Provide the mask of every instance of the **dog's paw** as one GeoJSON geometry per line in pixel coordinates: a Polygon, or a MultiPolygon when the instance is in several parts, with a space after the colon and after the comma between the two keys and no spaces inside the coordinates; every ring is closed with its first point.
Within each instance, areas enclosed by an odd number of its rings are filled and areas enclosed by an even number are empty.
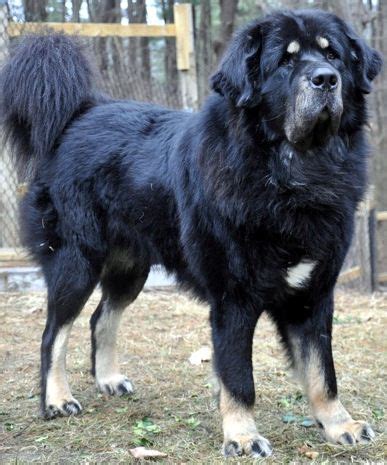
{"type": "Polygon", "coordinates": [[[366,443],[372,441],[375,436],[375,434],[369,424],[363,421],[356,421],[352,419],[348,421],[340,424],[332,425],[327,425],[323,426],[324,433],[328,441],[334,443],[345,445],[352,445],[358,443],[366,443]]]}
{"type": "Polygon", "coordinates": [[[117,375],[112,375],[108,377],[101,378],[97,378],[97,381],[96,381],[98,389],[103,393],[109,395],[115,395],[120,396],[133,394],[134,390],[133,386],[129,379],[123,375],[119,374],[115,374],[117,375]]]}
{"type": "Polygon", "coordinates": [[[77,415],[82,412],[82,408],[79,402],[75,398],[71,398],[61,401],[63,402],[58,402],[54,403],[52,402],[47,404],[44,410],[43,414],[45,419],[52,419],[59,416],[64,416],[77,415]]]}
{"type": "Polygon", "coordinates": [[[254,458],[262,458],[270,456],[272,453],[272,447],[269,441],[265,438],[257,434],[252,435],[241,435],[236,437],[232,439],[225,440],[222,450],[224,457],[233,457],[237,456],[248,455],[254,458]]]}

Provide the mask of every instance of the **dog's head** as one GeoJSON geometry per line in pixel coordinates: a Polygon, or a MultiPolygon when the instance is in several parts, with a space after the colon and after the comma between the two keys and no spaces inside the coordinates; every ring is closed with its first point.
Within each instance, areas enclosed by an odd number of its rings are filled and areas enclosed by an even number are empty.
{"type": "Polygon", "coordinates": [[[291,144],[303,149],[325,141],[330,134],[336,134],[342,124],[355,123],[355,119],[350,113],[356,111],[359,116],[359,107],[363,102],[363,94],[370,92],[372,81],[381,69],[382,62],[380,54],[372,49],[343,21],[334,15],[318,10],[299,10],[274,13],[260,21],[255,21],[236,34],[224,56],[217,71],[211,78],[212,88],[230,101],[235,107],[259,112],[264,122],[273,134],[287,139],[291,144]]]}

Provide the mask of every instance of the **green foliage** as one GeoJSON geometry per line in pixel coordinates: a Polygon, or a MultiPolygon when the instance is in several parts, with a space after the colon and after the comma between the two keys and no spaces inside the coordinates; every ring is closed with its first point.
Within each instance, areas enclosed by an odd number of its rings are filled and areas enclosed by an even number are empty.
{"type": "Polygon", "coordinates": [[[285,409],[289,409],[293,407],[296,404],[302,401],[303,399],[303,394],[299,391],[298,390],[295,394],[291,394],[286,396],[283,396],[278,402],[279,406],[285,409]]]}
{"type": "Polygon", "coordinates": [[[201,423],[201,421],[192,416],[191,417],[187,419],[184,421],[186,425],[190,427],[191,429],[195,430],[201,423]]]}
{"type": "Polygon", "coordinates": [[[356,317],[352,316],[341,316],[336,314],[333,318],[333,324],[343,325],[350,324],[355,324],[362,323],[362,322],[361,318],[356,317]]]}
{"type": "Polygon", "coordinates": [[[372,416],[375,420],[379,421],[383,419],[384,417],[384,409],[381,407],[376,407],[372,409],[372,416]]]}
{"type": "Polygon", "coordinates": [[[161,432],[161,428],[157,425],[148,417],[144,417],[142,420],[138,420],[132,428],[132,431],[135,437],[134,443],[139,446],[148,446],[153,444],[153,440],[155,435],[161,432]]]}

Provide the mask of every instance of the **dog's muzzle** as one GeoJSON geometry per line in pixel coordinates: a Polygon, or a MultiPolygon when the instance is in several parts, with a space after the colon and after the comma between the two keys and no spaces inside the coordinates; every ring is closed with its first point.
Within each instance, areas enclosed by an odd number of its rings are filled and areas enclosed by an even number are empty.
{"type": "Polygon", "coordinates": [[[296,82],[293,94],[294,96],[289,103],[287,113],[285,124],[285,134],[290,143],[296,145],[300,148],[308,148],[314,145],[320,145],[324,143],[328,137],[336,134],[339,127],[343,109],[342,96],[342,86],[340,74],[331,66],[326,63],[312,63],[304,69],[300,79],[296,82]]]}

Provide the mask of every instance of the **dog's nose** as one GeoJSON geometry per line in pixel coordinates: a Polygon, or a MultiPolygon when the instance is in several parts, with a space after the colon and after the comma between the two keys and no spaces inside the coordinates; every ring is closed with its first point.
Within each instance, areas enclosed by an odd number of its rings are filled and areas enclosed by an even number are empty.
{"type": "Polygon", "coordinates": [[[328,67],[321,67],[314,69],[310,77],[310,81],[313,88],[317,89],[326,90],[330,91],[336,89],[338,84],[338,76],[336,72],[332,68],[328,67]]]}

